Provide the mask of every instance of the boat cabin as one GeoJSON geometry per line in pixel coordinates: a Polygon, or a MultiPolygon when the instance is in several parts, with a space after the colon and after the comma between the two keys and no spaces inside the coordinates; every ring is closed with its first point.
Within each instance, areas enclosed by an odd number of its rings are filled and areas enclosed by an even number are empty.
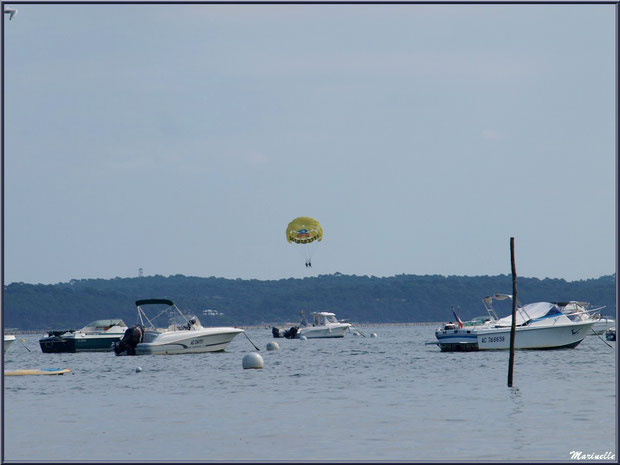
{"type": "Polygon", "coordinates": [[[312,326],[325,326],[329,324],[339,323],[336,318],[334,313],[324,312],[315,312],[311,313],[312,317],[312,326]]]}

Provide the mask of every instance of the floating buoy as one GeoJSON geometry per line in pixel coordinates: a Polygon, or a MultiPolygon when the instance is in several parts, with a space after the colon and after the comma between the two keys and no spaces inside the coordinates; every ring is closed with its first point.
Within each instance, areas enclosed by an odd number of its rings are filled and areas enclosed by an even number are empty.
{"type": "Polygon", "coordinates": [[[140,367],[137,367],[135,371],[138,373],[143,371],[144,370],[140,367]]]}
{"type": "Polygon", "coordinates": [[[242,361],[242,365],[244,369],[262,369],[264,365],[263,358],[257,353],[250,353],[245,355],[242,361]]]}
{"type": "Polygon", "coordinates": [[[298,339],[303,340],[307,340],[307,337],[306,336],[302,336],[298,339]]]}
{"type": "Polygon", "coordinates": [[[356,332],[353,333],[354,336],[359,336],[360,334],[360,333],[356,331],[356,332]]]}
{"type": "Polygon", "coordinates": [[[277,342],[269,342],[266,347],[267,351],[270,351],[279,350],[280,347],[279,346],[277,342]]]}
{"type": "Polygon", "coordinates": [[[377,334],[375,333],[371,333],[370,337],[375,338],[377,337],[377,334]]]}

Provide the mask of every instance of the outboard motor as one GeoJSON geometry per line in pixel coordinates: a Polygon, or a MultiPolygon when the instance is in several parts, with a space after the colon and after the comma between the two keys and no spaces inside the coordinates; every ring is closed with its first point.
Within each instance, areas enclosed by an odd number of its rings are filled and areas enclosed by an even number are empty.
{"type": "Polygon", "coordinates": [[[291,328],[285,331],[283,335],[284,337],[288,339],[292,339],[295,338],[299,329],[298,327],[291,327],[291,328]]]}
{"type": "Polygon", "coordinates": [[[277,327],[273,327],[272,330],[272,334],[274,338],[280,338],[283,336],[281,336],[278,328],[277,327]]]}
{"type": "Polygon", "coordinates": [[[123,337],[120,342],[115,344],[114,351],[117,356],[120,355],[125,351],[127,352],[127,355],[136,355],[136,348],[137,344],[143,341],[144,333],[144,327],[140,325],[136,325],[127,329],[123,337]]]}

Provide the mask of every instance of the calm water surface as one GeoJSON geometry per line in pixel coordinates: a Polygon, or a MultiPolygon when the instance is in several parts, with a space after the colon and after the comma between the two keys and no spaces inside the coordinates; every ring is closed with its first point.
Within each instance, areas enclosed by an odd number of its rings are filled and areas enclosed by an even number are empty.
{"type": "Polygon", "coordinates": [[[517,352],[513,390],[506,387],[508,352],[445,353],[423,343],[434,339],[432,326],[361,327],[364,333],[377,332],[378,338],[347,336],[343,339],[295,340],[277,339],[281,350],[267,353],[265,345],[272,340],[270,329],[248,329],[248,335],[261,349],[265,365],[263,370],[242,370],[242,356],[254,350],[243,334],[237,337],[224,353],[164,356],[116,357],[113,353],[41,354],[37,336],[24,336],[30,353],[16,340],[5,355],[5,369],[40,368],[70,368],[73,373],[61,376],[30,376],[4,377],[4,460],[150,461],[211,460],[290,461],[325,460],[365,461],[414,460],[569,460],[571,451],[616,455],[616,352],[592,335],[574,350],[517,352]]]}

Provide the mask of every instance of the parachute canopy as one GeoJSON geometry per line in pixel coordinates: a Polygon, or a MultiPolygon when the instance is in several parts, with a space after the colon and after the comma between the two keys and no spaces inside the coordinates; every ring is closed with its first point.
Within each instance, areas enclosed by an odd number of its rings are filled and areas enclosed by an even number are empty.
{"type": "Polygon", "coordinates": [[[286,238],[289,243],[293,242],[299,244],[305,244],[317,241],[321,241],[323,237],[323,231],[321,225],[317,220],[310,217],[298,217],[289,223],[286,230],[286,238]]]}

